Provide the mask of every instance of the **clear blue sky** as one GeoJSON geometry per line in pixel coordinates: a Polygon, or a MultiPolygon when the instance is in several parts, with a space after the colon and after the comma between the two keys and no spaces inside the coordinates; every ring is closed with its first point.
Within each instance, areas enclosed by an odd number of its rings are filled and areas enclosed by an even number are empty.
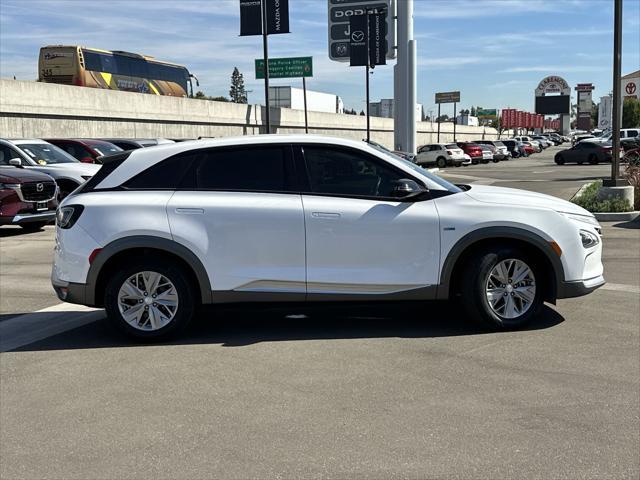
{"type": "MultiPolygon", "coordinates": [[[[461,90],[463,109],[478,104],[490,109],[512,107],[533,110],[533,90],[544,76],[554,73],[563,77],[571,84],[591,82],[596,86],[594,98],[608,93],[612,87],[613,0],[415,0],[415,35],[418,42],[418,100],[428,109],[433,108],[435,91],[461,90]]],[[[262,56],[261,37],[239,37],[239,0],[0,0],[0,76],[31,80],[37,77],[37,58],[39,47],[49,44],[77,44],[106,49],[132,51],[183,64],[200,78],[202,91],[210,95],[228,95],[230,73],[235,65],[244,73],[250,103],[263,103],[263,83],[255,80],[253,60],[262,56]]],[[[335,93],[343,97],[346,107],[364,108],[363,72],[327,58],[327,0],[290,0],[291,34],[270,36],[270,56],[314,56],[314,78],[307,83],[310,89],[335,93]]],[[[640,0],[624,0],[623,74],[640,69],[640,0]]],[[[393,97],[391,65],[377,68],[372,78],[372,100],[393,97]]],[[[299,84],[298,79],[293,82],[278,80],[274,84],[299,84]]]]}

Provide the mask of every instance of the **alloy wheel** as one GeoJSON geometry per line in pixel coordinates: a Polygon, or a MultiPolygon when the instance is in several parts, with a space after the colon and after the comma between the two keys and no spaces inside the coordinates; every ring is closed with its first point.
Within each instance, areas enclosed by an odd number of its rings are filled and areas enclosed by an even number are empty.
{"type": "Polygon", "coordinates": [[[179,300],[177,291],[173,283],[165,276],[159,273],[151,271],[142,271],[131,276],[122,284],[118,294],[118,308],[124,320],[134,328],[145,331],[154,331],[163,328],[173,320],[177,312],[179,300]]]}
{"type": "Polygon", "coordinates": [[[536,295],[536,283],[533,271],[526,263],[518,259],[505,259],[494,266],[488,276],[485,287],[486,296],[489,306],[494,313],[505,319],[515,319],[526,313],[534,302],[536,295]]]}

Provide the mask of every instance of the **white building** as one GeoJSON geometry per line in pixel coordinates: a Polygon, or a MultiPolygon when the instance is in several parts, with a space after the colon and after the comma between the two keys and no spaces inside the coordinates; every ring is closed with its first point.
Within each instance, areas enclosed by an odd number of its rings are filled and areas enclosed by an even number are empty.
{"type": "MultiPolygon", "coordinates": [[[[375,117],[390,118],[394,118],[394,99],[382,99],[378,102],[370,102],[369,107],[370,111],[370,115],[375,117]]],[[[423,104],[416,104],[416,120],[421,121],[423,117],[423,104]]]]}

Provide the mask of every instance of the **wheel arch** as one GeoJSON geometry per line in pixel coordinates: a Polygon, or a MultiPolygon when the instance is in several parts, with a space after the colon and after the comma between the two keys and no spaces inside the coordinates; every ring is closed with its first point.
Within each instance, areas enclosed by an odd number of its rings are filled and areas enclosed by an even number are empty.
{"type": "Polygon", "coordinates": [[[557,297],[558,286],[564,281],[564,268],[561,260],[554,250],[550,242],[533,232],[515,227],[487,227],[468,233],[456,242],[447,255],[442,265],[437,296],[441,299],[453,298],[458,277],[466,262],[475,252],[497,245],[506,245],[519,246],[535,256],[544,264],[546,277],[544,300],[554,303],[557,297]]]}
{"type": "Polygon", "coordinates": [[[90,305],[101,305],[104,297],[104,290],[110,274],[120,263],[129,259],[138,259],[142,256],[161,255],[176,262],[183,267],[194,283],[200,289],[200,299],[203,304],[211,303],[212,297],[212,290],[208,275],[204,266],[197,256],[186,247],[172,240],[159,237],[147,236],[133,236],[113,241],[101,249],[94,259],[87,275],[86,303],[90,305]]]}

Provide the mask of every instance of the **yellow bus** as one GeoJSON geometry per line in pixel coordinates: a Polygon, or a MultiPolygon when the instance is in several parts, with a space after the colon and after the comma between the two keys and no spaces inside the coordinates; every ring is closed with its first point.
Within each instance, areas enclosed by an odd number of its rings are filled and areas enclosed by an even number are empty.
{"type": "Polygon", "coordinates": [[[185,66],[159,61],[152,57],[121,51],[110,51],[78,46],[63,46],[48,46],[40,48],[38,81],[42,82],[64,84],[161,95],[188,97],[188,87],[193,95],[192,78],[198,83],[197,78],[188,71],[185,66]]]}

